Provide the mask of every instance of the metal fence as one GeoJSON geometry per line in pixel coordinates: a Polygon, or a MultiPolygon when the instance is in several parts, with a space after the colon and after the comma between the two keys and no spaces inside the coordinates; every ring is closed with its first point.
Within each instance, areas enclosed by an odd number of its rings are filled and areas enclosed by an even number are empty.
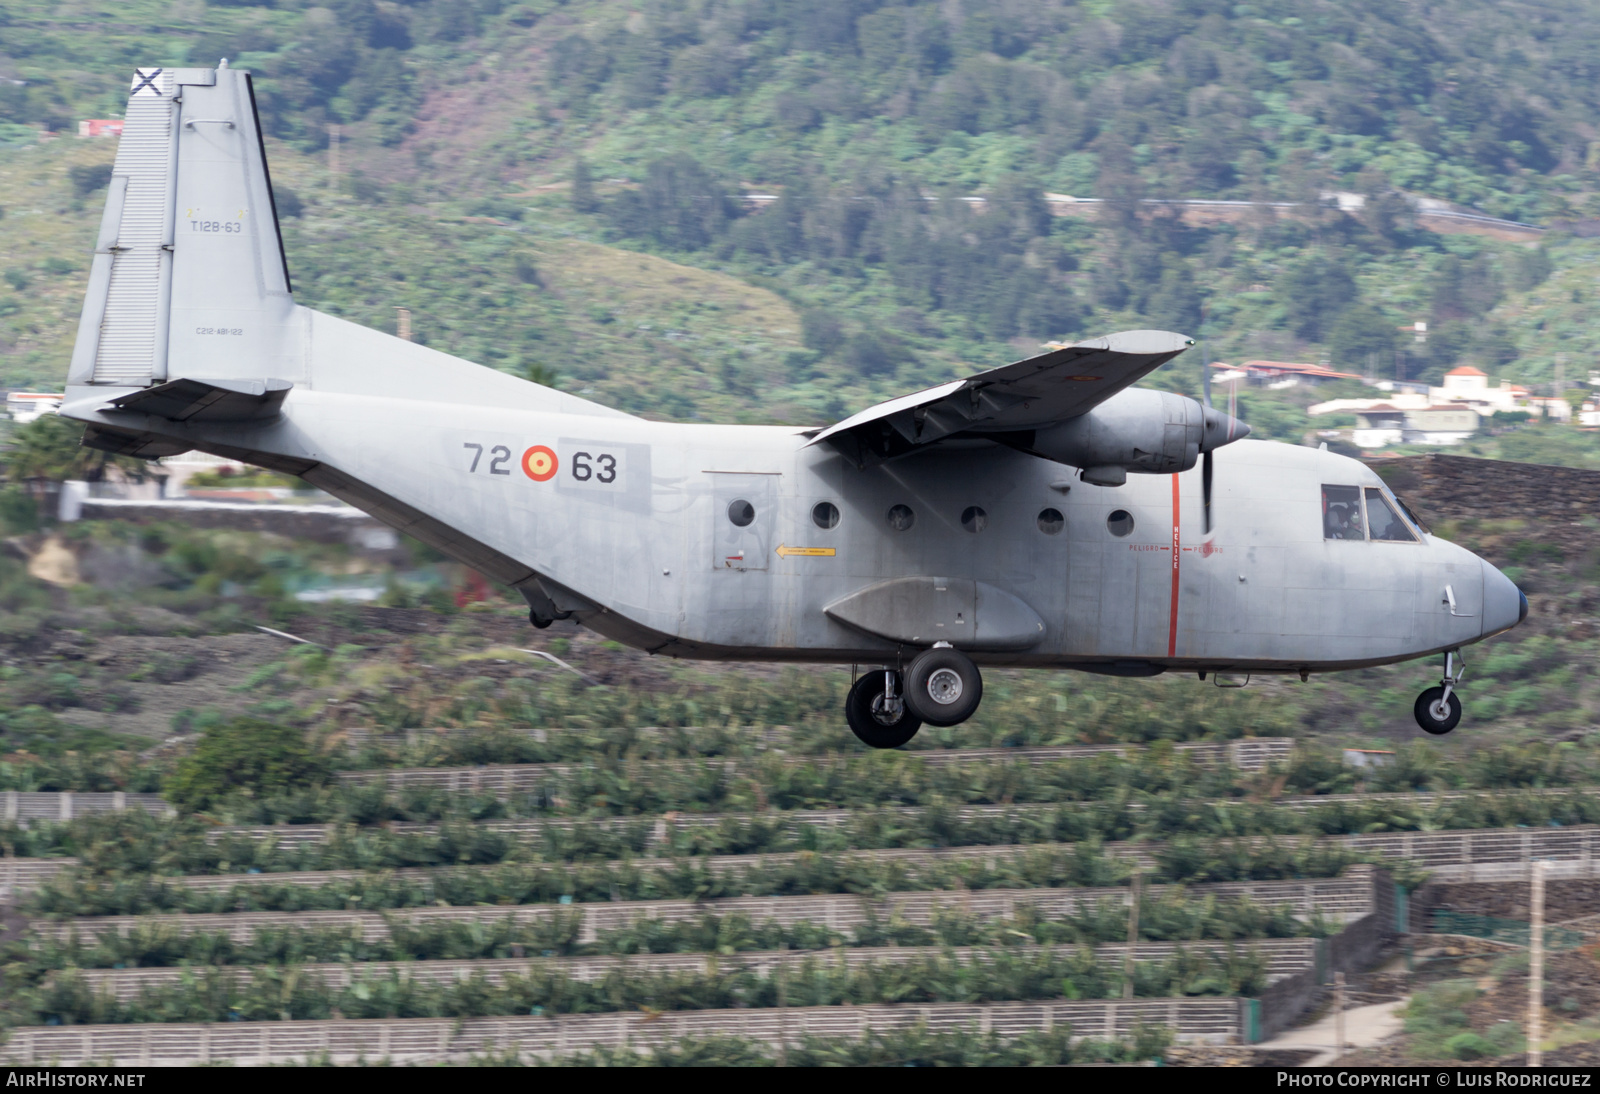
{"type": "MultiPolygon", "coordinates": [[[[434,788],[456,793],[493,794],[502,797],[539,791],[554,781],[588,766],[580,763],[536,763],[532,764],[462,766],[339,772],[339,779],[347,784],[382,785],[392,788],[434,788]]],[[[1077,746],[1073,747],[972,749],[907,752],[908,760],[937,768],[967,763],[1015,762],[1036,765],[1091,758],[1102,755],[1140,755],[1144,750],[1122,746],[1077,746]]],[[[1203,766],[1229,764],[1245,771],[1256,771],[1287,761],[1293,748],[1291,739],[1250,739],[1223,744],[1175,745],[1174,752],[1203,766]]],[[[653,771],[666,770],[718,769],[730,776],[752,767],[751,761],[735,758],[713,758],[637,761],[625,765],[645,778],[653,771]]],[[[839,765],[850,758],[798,756],[791,761],[839,765]]]]}
{"type": "MultiPolygon", "coordinates": [[[[339,929],[357,931],[368,941],[389,937],[391,923],[489,923],[509,921],[520,926],[560,918],[577,928],[578,942],[595,942],[603,931],[623,929],[640,920],[667,922],[695,921],[707,915],[743,915],[758,923],[773,922],[786,927],[806,922],[844,932],[897,917],[913,925],[930,926],[939,915],[955,912],[986,920],[1009,918],[1024,908],[1050,918],[1061,918],[1103,902],[1124,906],[1132,899],[1128,887],[1104,888],[1004,889],[890,893],[876,898],[849,894],[728,898],[708,901],[674,900],[477,907],[416,907],[377,912],[324,911],[92,917],[57,920],[35,919],[29,926],[36,936],[64,941],[75,936],[82,942],[104,934],[129,935],[138,930],[174,931],[179,934],[222,933],[241,943],[262,930],[339,929]]],[[[1319,912],[1335,920],[1368,914],[1373,908],[1372,867],[1352,866],[1339,878],[1308,881],[1269,881],[1145,887],[1146,899],[1155,899],[1172,889],[1216,899],[1247,899],[1269,908],[1286,906],[1297,916],[1319,912]]]]}
{"type": "MultiPolygon", "coordinates": [[[[1171,745],[1174,751],[1201,766],[1230,765],[1243,771],[1257,771],[1288,762],[1294,747],[1293,738],[1243,738],[1225,742],[1182,742],[1171,745]]],[[[1088,758],[1100,755],[1135,756],[1148,751],[1144,745],[1106,744],[1052,748],[942,749],[909,747],[904,753],[931,764],[947,764],[992,759],[1023,758],[1036,753],[1043,762],[1057,759],[1088,758]]],[[[456,728],[418,728],[390,731],[356,728],[342,731],[347,747],[355,750],[370,744],[414,746],[427,740],[467,736],[481,731],[456,728]]],[[[597,729],[528,727],[505,730],[543,742],[557,735],[605,732],[597,729]]],[[[780,744],[792,732],[791,727],[763,727],[740,731],[766,745],[780,744]]],[[[653,736],[697,733],[695,728],[648,727],[631,730],[642,736],[653,736]]]]}
{"type": "MultiPolygon", "coordinates": [[[[1251,850],[1268,844],[1346,848],[1356,853],[1419,863],[1438,881],[1488,883],[1527,880],[1530,860],[1549,860],[1551,879],[1600,877],[1600,825],[1550,829],[1494,829],[1366,834],[1323,837],[1247,837],[1230,842],[1251,850]]],[[[896,863],[911,871],[962,862],[983,866],[1004,864],[1032,854],[1071,854],[1077,845],[1058,843],[1023,843],[925,849],[846,850],[831,854],[838,859],[861,863],[896,863]]],[[[152,883],[205,893],[263,886],[315,887],[373,876],[369,871],[340,870],[152,877],[152,883]]],[[[686,863],[716,876],[788,865],[815,854],[807,851],[629,860],[629,869],[675,868],[686,863]]],[[[57,874],[76,865],[76,859],[0,859],[0,896],[30,891],[57,874]]],[[[331,826],[287,826],[228,831],[293,846],[333,837],[331,826]]],[[[1114,842],[1100,846],[1105,855],[1149,869],[1156,867],[1163,844],[1114,842]]],[[[463,872],[493,871],[497,866],[401,868],[382,872],[387,877],[425,884],[463,872]]],[[[666,839],[666,827],[683,819],[640,821],[659,826],[649,841],[659,846],[666,839]]],[[[435,832],[438,826],[400,826],[400,832],[435,832]]],[[[534,825],[550,822],[509,822],[534,825]]]]}
{"type": "MultiPolygon", "coordinates": [[[[1431,933],[1467,936],[1524,947],[1530,946],[1531,926],[1527,921],[1462,913],[1446,909],[1434,909],[1430,929],[1431,933]]],[[[1585,944],[1591,939],[1585,932],[1560,926],[1545,925],[1543,943],[1547,949],[1556,950],[1574,949],[1585,944]]]]}
{"type": "Polygon", "coordinates": [[[69,821],[79,816],[129,809],[141,809],[156,816],[172,812],[170,806],[157,795],[120,792],[32,792],[0,791],[0,820],[24,827],[31,820],[50,820],[69,821]]]}
{"type": "MultiPolygon", "coordinates": [[[[712,828],[724,825],[779,825],[781,831],[794,836],[806,828],[839,828],[865,817],[882,816],[908,821],[936,810],[962,822],[1009,821],[1024,825],[1048,820],[1063,809],[1104,809],[1107,802],[1088,802],[947,807],[893,806],[864,810],[788,810],[746,814],[675,812],[661,815],[619,816],[580,819],[560,817],[475,822],[475,828],[512,837],[535,837],[546,831],[572,831],[581,827],[625,831],[648,826],[645,847],[667,843],[673,832],[712,828]]],[[[1565,795],[1590,797],[1600,795],[1600,786],[1569,789],[1497,792],[1477,791],[1385,795],[1348,795],[1283,799],[1262,803],[1227,799],[1194,803],[1223,808],[1278,808],[1301,812],[1337,806],[1355,807],[1368,803],[1404,804],[1427,807],[1476,798],[1501,801],[1524,795],[1547,797],[1565,795]]],[[[282,826],[228,826],[215,828],[207,837],[213,840],[235,837],[275,841],[287,848],[323,842],[337,833],[336,825],[286,825],[282,826]]],[[[427,822],[394,822],[383,827],[396,834],[433,835],[441,831],[441,825],[427,822]]],[[[1141,802],[1126,805],[1131,813],[1143,810],[1141,802]]]]}
{"type": "Polygon", "coordinates": [[[1164,1026],[1185,1042],[1229,1043],[1243,1038],[1248,1001],[1236,999],[1175,998],[1108,1002],[1056,1001],[1029,1003],[883,1005],[850,1007],[781,1008],[569,1015],[546,1017],[303,1021],[209,1024],[169,1024],[16,1028],[0,1054],[0,1063],[37,1065],[183,1066],[224,1060],[244,1065],[325,1060],[336,1064],[386,1060],[398,1063],[450,1062],[490,1056],[558,1057],[599,1048],[649,1050],[691,1038],[728,1037],[748,1039],[779,1050],[810,1037],[850,1038],[924,1028],[933,1033],[971,1031],[1008,1037],[1069,1027],[1074,1038],[1126,1039],[1140,1027],[1164,1026]]]}
{"type": "MultiPolygon", "coordinates": [[[[641,954],[568,958],[561,957],[306,964],[292,966],[299,983],[343,989],[363,981],[407,980],[430,984],[445,984],[480,977],[491,986],[538,972],[557,973],[582,982],[596,982],[617,971],[640,975],[679,974],[711,975],[742,971],[768,976],[781,967],[794,970],[814,961],[818,966],[849,968],[915,963],[947,956],[968,964],[1003,957],[1029,957],[1045,952],[1044,946],[1028,945],[1007,947],[842,947],[821,951],[749,951],[724,954],[690,953],[641,954]]],[[[83,970],[79,975],[96,994],[105,994],[122,1003],[135,1002],[144,990],[179,984],[197,984],[230,979],[242,987],[256,977],[282,974],[286,966],[169,967],[83,970]]],[[[1316,967],[1318,942],[1311,938],[1167,943],[1145,942],[1131,947],[1136,963],[1163,962],[1181,953],[1226,957],[1231,954],[1256,955],[1265,960],[1267,977],[1276,978],[1316,967]]],[[[1108,967],[1122,968],[1130,948],[1125,944],[1099,944],[1092,948],[1097,961],[1108,967]]],[[[1057,946],[1055,952],[1071,952],[1077,947],[1057,946]]]]}

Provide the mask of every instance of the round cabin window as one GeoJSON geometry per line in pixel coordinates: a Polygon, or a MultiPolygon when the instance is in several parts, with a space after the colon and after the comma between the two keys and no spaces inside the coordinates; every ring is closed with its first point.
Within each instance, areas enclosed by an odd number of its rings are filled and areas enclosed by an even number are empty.
{"type": "Polygon", "coordinates": [[[969,506],[961,513],[961,524],[966,531],[976,534],[983,531],[987,525],[987,515],[985,510],[976,506],[969,506]]]}
{"type": "Polygon", "coordinates": [[[1048,535],[1055,535],[1061,532],[1065,523],[1063,514],[1055,508],[1045,508],[1038,514],[1037,525],[1040,531],[1048,535]]]}
{"type": "Polygon", "coordinates": [[[1112,512],[1107,519],[1107,527],[1112,535],[1120,538],[1130,535],[1134,529],[1135,524],[1133,516],[1126,510],[1119,509],[1112,512]]]}
{"type": "Polygon", "coordinates": [[[888,510],[887,521],[890,527],[897,531],[907,531],[914,525],[915,517],[913,510],[904,504],[896,504],[888,510]]]}
{"type": "Polygon", "coordinates": [[[833,503],[824,501],[817,504],[812,511],[812,519],[815,525],[822,529],[831,529],[837,526],[840,520],[840,511],[833,503]]]}
{"type": "Polygon", "coordinates": [[[747,499],[736,499],[729,504],[728,511],[728,518],[733,525],[740,527],[746,527],[754,521],[756,514],[754,507],[747,499]]]}

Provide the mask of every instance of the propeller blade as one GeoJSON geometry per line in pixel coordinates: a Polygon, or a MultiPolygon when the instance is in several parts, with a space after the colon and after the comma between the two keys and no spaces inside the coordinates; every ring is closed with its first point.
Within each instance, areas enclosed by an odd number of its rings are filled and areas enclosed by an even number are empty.
{"type": "Polygon", "coordinates": [[[1204,535],[1209,536],[1212,530],[1211,510],[1213,475],[1213,455],[1211,451],[1205,451],[1202,460],[1203,523],[1204,535]]]}
{"type": "Polygon", "coordinates": [[[1208,351],[1206,347],[1202,346],[1202,382],[1203,406],[1207,408],[1212,407],[1210,368],[1208,351]]]}

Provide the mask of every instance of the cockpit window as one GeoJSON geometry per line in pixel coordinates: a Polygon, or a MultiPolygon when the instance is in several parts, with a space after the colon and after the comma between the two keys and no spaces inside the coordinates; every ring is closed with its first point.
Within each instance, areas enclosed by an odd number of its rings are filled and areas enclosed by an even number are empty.
{"type": "Polygon", "coordinates": [[[1391,494],[1392,498],[1398,505],[1404,515],[1415,530],[1429,534],[1430,530],[1403,498],[1396,494],[1391,494]]]}
{"type": "Polygon", "coordinates": [[[1367,515],[1372,539],[1376,541],[1416,542],[1416,536],[1390,505],[1382,490],[1368,486],[1366,490],[1367,515]]]}
{"type": "Polygon", "coordinates": [[[1322,485],[1322,505],[1325,539],[1350,540],[1361,540],[1366,539],[1362,514],[1360,489],[1353,486],[1322,485]]]}

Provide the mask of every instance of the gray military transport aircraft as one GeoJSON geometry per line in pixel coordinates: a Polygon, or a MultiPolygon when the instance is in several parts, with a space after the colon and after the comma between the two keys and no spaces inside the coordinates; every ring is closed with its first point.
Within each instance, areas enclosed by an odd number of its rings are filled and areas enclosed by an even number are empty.
{"type": "Polygon", "coordinates": [[[1129,386],[1193,344],[1180,334],[1136,330],[1082,342],[873,406],[826,429],[654,423],[296,305],[293,298],[249,76],[222,63],[215,69],[140,69],[134,78],[61,413],[87,423],[84,445],[147,458],[197,449],[296,475],[522,593],[536,627],[567,619],[650,652],[686,658],[850,663],[858,672],[844,711],[854,733],[876,748],[904,745],[922,724],[957,725],[974,714],[983,693],[979,665],[1073,669],[1128,677],[1182,670],[1234,684],[1252,674],[1312,674],[1442,655],[1445,674],[1414,705],[1422,729],[1445,734],[1461,719],[1459,648],[1518,625],[1528,602],[1507,576],[1464,549],[1429,534],[1366,465],[1323,450],[1246,440],[1242,423],[1186,396],[1129,386]]]}

